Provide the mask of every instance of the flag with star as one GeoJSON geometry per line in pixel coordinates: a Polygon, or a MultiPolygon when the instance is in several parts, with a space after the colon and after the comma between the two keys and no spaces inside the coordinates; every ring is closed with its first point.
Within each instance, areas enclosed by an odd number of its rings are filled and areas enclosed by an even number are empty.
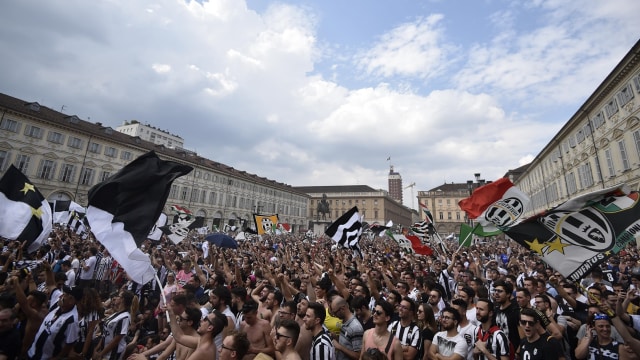
{"type": "Polygon", "coordinates": [[[605,262],[607,258],[616,254],[626,247],[632,241],[640,239],[640,209],[638,192],[628,190],[627,186],[618,186],[587,194],[570,200],[542,213],[526,219],[517,225],[505,230],[505,234],[537,255],[557,271],[570,280],[577,281],[582,278],[594,268],[605,262]]]}
{"type": "Polygon", "coordinates": [[[10,240],[16,240],[22,242],[26,241],[25,247],[28,252],[35,252],[46,241],[52,229],[52,213],[49,203],[24,174],[12,165],[0,180],[0,236],[10,240]]]}

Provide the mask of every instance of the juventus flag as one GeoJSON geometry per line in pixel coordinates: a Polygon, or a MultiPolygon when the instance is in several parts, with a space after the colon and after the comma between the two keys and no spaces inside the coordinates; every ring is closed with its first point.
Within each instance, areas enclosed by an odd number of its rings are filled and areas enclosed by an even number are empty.
{"type": "Polygon", "coordinates": [[[362,256],[359,245],[359,241],[362,233],[362,220],[357,207],[353,207],[339,218],[326,229],[325,234],[337,242],[337,244],[343,247],[352,249],[355,252],[362,256]]]}

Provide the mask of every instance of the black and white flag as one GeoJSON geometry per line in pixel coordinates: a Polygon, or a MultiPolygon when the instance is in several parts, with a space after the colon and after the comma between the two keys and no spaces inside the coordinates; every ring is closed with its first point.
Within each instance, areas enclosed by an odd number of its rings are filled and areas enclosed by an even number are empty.
{"type": "Polygon", "coordinates": [[[51,208],[47,200],[20,170],[11,165],[0,180],[0,236],[10,240],[26,241],[25,247],[29,253],[35,252],[47,239],[52,229],[52,215],[51,208]]]}
{"type": "Polygon", "coordinates": [[[362,223],[362,219],[357,207],[353,207],[329,226],[324,233],[338,243],[337,244],[343,247],[352,249],[355,252],[362,256],[359,245],[359,241],[363,230],[362,223]]]}
{"type": "Polygon", "coordinates": [[[174,162],[162,160],[152,151],[131,162],[111,177],[90,189],[88,197],[87,217],[92,231],[97,240],[102,243],[116,261],[120,264],[132,280],[142,285],[156,277],[148,255],[139,249],[142,242],[146,240],[151,230],[162,212],[173,181],[179,177],[187,174],[192,171],[192,167],[174,162]]]}

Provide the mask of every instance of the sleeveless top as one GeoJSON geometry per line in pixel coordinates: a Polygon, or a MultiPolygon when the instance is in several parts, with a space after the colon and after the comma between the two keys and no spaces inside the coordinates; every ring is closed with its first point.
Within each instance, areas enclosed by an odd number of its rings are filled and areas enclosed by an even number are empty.
{"type": "Polygon", "coordinates": [[[375,346],[375,341],[374,342],[373,335],[375,331],[369,331],[369,333],[366,339],[365,338],[365,343],[367,347],[365,351],[373,347],[377,348],[380,352],[386,354],[386,355],[389,360],[393,359],[394,351],[394,347],[395,343],[399,342],[399,339],[392,335],[391,333],[390,336],[394,338],[393,339],[390,347],[388,352],[385,352],[387,346],[388,340],[384,342],[385,343],[381,346],[375,346]],[[374,345],[374,346],[368,346],[370,345],[374,345]]]}

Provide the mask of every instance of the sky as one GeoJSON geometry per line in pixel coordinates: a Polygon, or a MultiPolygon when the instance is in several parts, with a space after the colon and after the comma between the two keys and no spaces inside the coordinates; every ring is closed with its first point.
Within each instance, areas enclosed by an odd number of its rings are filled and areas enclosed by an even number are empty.
{"type": "Polygon", "coordinates": [[[137,120],[183,137],[186,148],[226,165],[294,186],[362,184],[386,190],[390,165],[404,178],[404,205],[417,208],[416,194],[446,183],[468,181],[478,172],[485,180],[494,180],[534,158],[640,38],[640,0],[349,0],[284,0],[136,1],[114,0],[24,0],[6,2],[0,12],[0,47],[4,49],[0,69],[0,92],[114,128],[129,120],[137,120]]]}

